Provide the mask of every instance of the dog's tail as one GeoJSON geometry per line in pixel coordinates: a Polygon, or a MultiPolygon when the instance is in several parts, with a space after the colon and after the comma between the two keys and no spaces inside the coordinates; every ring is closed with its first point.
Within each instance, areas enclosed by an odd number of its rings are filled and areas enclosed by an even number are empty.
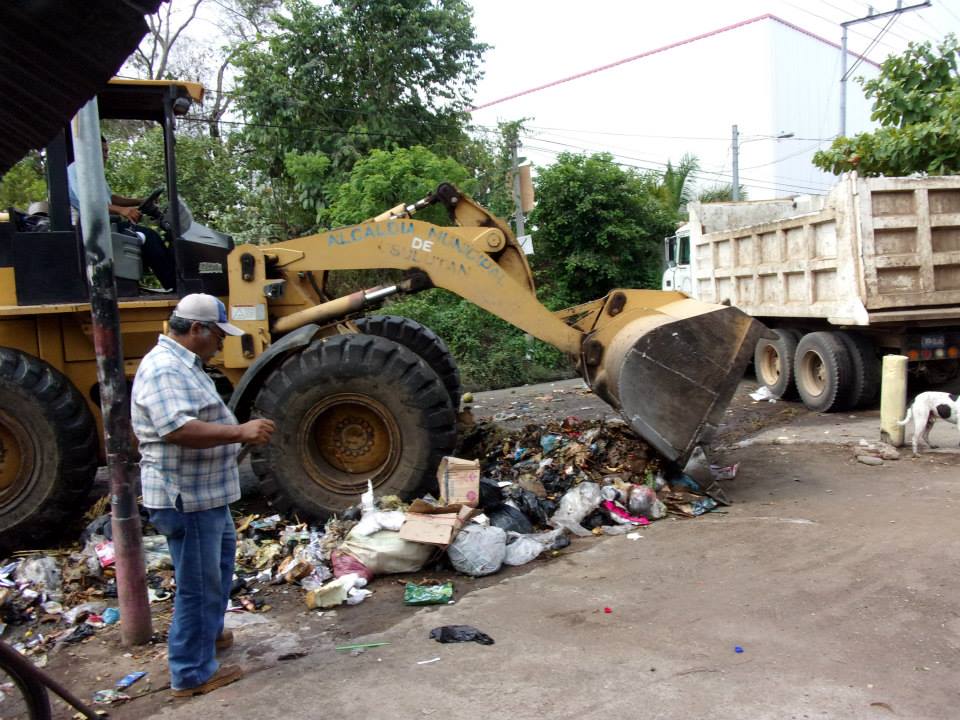
{"type": "Polygon", "coordinates": [[[913,409],[912,404],[908,409],[906,415],[903,420],[897,422],[898,425],[903,426],[907,424],[911,420],[913,409]]]}

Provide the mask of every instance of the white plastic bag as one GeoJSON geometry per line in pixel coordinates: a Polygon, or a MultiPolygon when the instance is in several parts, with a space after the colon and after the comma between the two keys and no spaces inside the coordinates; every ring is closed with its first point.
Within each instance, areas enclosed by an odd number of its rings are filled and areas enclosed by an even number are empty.
{"type": "Polygon", "coordinates": [[[455,569],[464,574],[477,577],[497,572],[503,564],[506,553],[506,531],[494,526],[485,527],[471,523],[462,529],[448,549],[447,553],[455,569]]]}
{"type": "Polygon", "coordinates": [[[386,530],[399,531],[405,520],[405,513],[398,511],[380,511],[365,514],[352,530],[352,534],[359,536],[368,536],[381,530],[386,530]]]}
{"type": "Polygon", "coordinates": [[[600,505],[602,498],[599,485],[592,482],[583,482],[568,491],[562,498],[558,509],[551,518],[549,522],[554,527],[567,529],[572,533],[582,537],[591,535],[590,531],[581,526],[581,522],[600,505]]]}
{"type": "Polygon", "coordinates": [[[504,560],[504,564],[512,566],[523,565],[530,562],[539,556],[547,547],[530,535],[526,535],[510,532],[508,538],[504,560]]]}

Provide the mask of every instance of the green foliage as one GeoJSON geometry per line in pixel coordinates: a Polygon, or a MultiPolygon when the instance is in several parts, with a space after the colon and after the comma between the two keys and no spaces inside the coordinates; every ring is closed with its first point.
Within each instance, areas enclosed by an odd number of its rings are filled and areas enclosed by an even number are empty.
{"type": "Polygon", "coordinates": [[[266,167],[274,174],[281,172],[287,152],[321,153],[330,159],[329,173],[341,180],[359,159],[376,149],[421,145],[449,152],[463,144],[466,98],[480,77],[479,63],[486,46],[475,41],[469,6],[461,0],[334,0],[321,4],[300,0],[285,0],[283,14],[275,16],[276,32],[244,46],[238,53],[239,85],[238,105],[252,124],[246,133],[267,160],[266,167]]]}
{"type": "MultiPolygon", "coordinates": [[[[725,202],[729,202],[733,201],[733,186],[731,182],[724,184],[719,184],[702,189],[697,193],[696,200],[702,203],[725,202]]],[[[741,184],[739,192],[739,196],[740,200],[748,200],[747,190],[741,184]]]]}
{"type": "Polygon", "coordinates": [[[817,167],[835,174],[855,170],[863,176],[927,174],[952,174],[960,172],[960,77],[958,73],[957,54],[960,48],[954,35],[948,35],[934,51],[930,43],[911,43],[902,55],[888,57],[883,63],[878,77],[862,83],[867,97],[874,98],[872,118],[882,125],[877,131],[836,139],[829,149],[815,154],[813,161],[817,167]]]}
{"type": "Polygon", "coordinates": [[[684,154],[676,169],[668,159],[666,169],[661,178],[658,190],[662,201],[666,208],[674,211],[678,219],[682,218],[684,206],[694,197],[690,182],[691,176],[698,171],[700,167],[698,158],[691,154],[684,154]]]}
{"type": "Polygon", "coordinates": [[[538,204],[531,216],[531,224],[536,226],[534,267],[551,306],[572,305],[601,297],[615,287],[659,287],[661,266],[660,251],[662,239],[673,231],[675,210],[664,206],[659,178],[620,168],[609,154],[586,156],[561,154],[554,165],[541,170],[536,180],[538,204]]]}
{"type": "MultiPolygon", "coordinates": [[[[355,223],[374,216],[400,203],[412,203],[434,191],[441,182],[451,182],[465,193],[472,194],[475,184],[468,170],[452,159],[439,157],[425,147],[417,146],[389,151],[375,150],[355,165],[347,182],[340,184],[334,193],[329,210],[322,218],[326,224],[334,226],[355,223]]],[[[434,206],[417,214],[416,218],[437,224],[450,224],[445,208],[434,206]]]]}
{"type": "Polygon", "coordinates": [[[43,164],[40,154],[36,152],[32,152],[15,165],[5,174],[0,177],[0,210],[5,211],[12,206],[24,211],[32,201],[45,200],[47,196],[43,164]]]}
{"type": "Polygon", "coordinates": [[[464,387],[469,390],[491,389],[554,379],[571,374],[572,362],[556,349],[535,339],[528,342],[523,332],[471,303],[443,290],[431,290],[389,304],[382,312],[410,317],[433,329],[447,344],[458,364],[464,387]]]}

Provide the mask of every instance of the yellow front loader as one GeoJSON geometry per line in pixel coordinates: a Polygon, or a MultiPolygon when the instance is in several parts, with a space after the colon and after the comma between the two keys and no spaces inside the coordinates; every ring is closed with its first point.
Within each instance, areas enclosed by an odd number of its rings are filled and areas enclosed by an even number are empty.
{"type": "MultiPolygon", "coordinates": [[[[140,358],[151,348],[179,297],[198,290],[221,296],[244,336],[228,338],[211,371],[240,420],[254,416],[273,418],[279,427],[269,447],[254,450],[251,460],[266,495],[282,509],[296,509],[302,517],[320,518],[354,504],[370,479],[379,493],[411,497],[429,485],[441,457],[454,449],[460,388],[456,366],[441,339],[418,323],[399,317],[365,315],[390,296],[438,287],[453,292],[568,354],[594,392],[622,413],[633,429],[667,458],[682,464],[719,423],[764,327],[734,308],[704,304],[676,292],[618,289],[591,303],[553,313],[538,301],[528,263],[508,226],[448,183],[411,205],[400,205],[367,222],[272,245],[242,245],[194,221],[176,192],[172,124],[201,90],[183,83],[116,81],[100,97],[101,115],[132,118],[139,103],[144,117],[162,123],[167,141],[167,211],[154,213],[177,253],[177,288],[169,294],[146,293],[138,286],[139,257],[118,223],[113,245],[129,262],[117,272],[126,374],[132,379],[140,358]],[[328,295],[328,272],[373,269],[401,270],[396,285],[364,289],[338,297],[328,295]],[[417,211],[432,204],[445,207],[455,225],[442,227],[414,219],[417,211]]],[[[50,228],[31,227],[30,218],[15,212],[0,227],[0,541],[41,533],[74,511],[89,488],[98,460],[99,393],[77,232],[51,202],[50,228]]]]}

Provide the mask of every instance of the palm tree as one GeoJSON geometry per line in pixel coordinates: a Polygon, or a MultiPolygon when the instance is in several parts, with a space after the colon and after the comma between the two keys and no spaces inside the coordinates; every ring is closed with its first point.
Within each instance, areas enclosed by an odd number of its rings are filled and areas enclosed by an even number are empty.
{"type": "Polygon", "coordinates": [[[683,213],[686,203],[694,198],[690,181],[699,169],[699,161],[697,157],[688,153],[683,155],[677,167],[673,167],[669,160],[660,182],[659,193],[666,207],[679,216],[683,213]]]}

